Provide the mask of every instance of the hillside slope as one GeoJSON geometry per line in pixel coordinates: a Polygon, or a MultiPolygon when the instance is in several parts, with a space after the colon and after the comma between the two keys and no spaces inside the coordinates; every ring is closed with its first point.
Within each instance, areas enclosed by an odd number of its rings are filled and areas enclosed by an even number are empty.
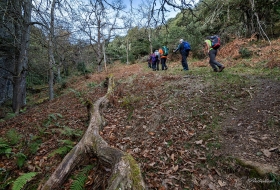
{"type": "MultiPolygon", "coordinates": [[[[273,42],[274,46],[262,48],[261,55],[259,51],[259,47],[245,41],[242,45],[252,52],[252,57],[248,59],[241,59],[239,55],[233,54],[241,43],[236,41],[220,49],[218,59],[226,65],[226,69],[220,73],[213,73],[206,59],[201,61],[189,60],[190,69],[188,73],[181,71],[180,61],[168,61],[168,71],[151,71],[145,62],[131,65],[116,64],[109,67],[107,72],[99,73],[71,79],[61,90],[56,92],[61,94],[51,102],[45,102],[31,107],[25,112],[16,117],[0,123],[1,133],[1,143],[11,147],[10,154],[2,154],[0,163],[1,173],[0,187],[7,189],[11,188],[10,181],[14,180],[21,174],[33,171],[38,172],[34,180],[28,183],[27,189],[36,189],[45,178],[51,174],[62,159],[64,154],[80,139],[88,124],[87,108],[84,103],[88,100],[95,101],[106,93],[106,88],[103,83],[110,73],[114,76],[116,84],[114,95],[110,99],[110,105],[103,114],[107,121],[101,133],[105,140],[111,145],[129,153],[137,160],[141,167],[143,176],[149,189],[279,189],[280,147],[279,141],[280,131],[280,91],[279,52],[278,41],[273,42]]],[[[106,186],[106,179],[110,174],[110,169],[103,166],[96,159],[96,165],[86,173],[85,189],[99,189],[106,186]]],[[[74,184],[76,177],[71,177],[61,189],[69,189],[74,184]]],[[[82,172],[82,166],[73,172],[73,176],[82,172]]],[[[36,94],[32,96],[41,99],[44,94],[36,94]]]]}

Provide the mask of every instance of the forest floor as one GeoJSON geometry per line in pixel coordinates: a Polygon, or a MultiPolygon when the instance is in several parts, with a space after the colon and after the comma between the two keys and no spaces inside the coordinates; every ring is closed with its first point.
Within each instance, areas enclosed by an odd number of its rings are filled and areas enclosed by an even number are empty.
{"type": "MultiPolygon", "coordinates": [[[[0,152],[0,189],[10,189],[15,179],[23,173],[38,172],[35,178],[27,184],[26,189],[36,189],[42,185],[42,181],[46,180],[61,161],[66,153],[78,142],[88,125],[88,112],[85,104],[87,100],[94,101],[105,95],[107,90],[103,84],[107,76],[113,74],[116,83],[114,94],[110,99],[110,103],[103,113],[106,120],[106,124],[100,134],[110,145],[131,154],[140,165],[143,177],[148,189],[156,189],[160,190],[171,189],[237,189],[280,189],[280,82],[279,61],[275,57],[268,59],[268,53],[273,57],[273,52],[279,52],[280,46],[273,46],[275,51],[268,50],[259,55],[250,59],[241,59],[235,55],[223,56],[226,48],[230,49],[234,44],[230,45],[221,50],[220,59],[226,66],[224,72],[212,72],[207,59],[199,61],[189,60],[190,72],[181,71],[180,61],[171,55],[168,64],[169,68],[165,71],[153,71],[147,67],[146,61],[131,65],[117,64],[108,66],[108,72],[95,73],[73,78],[66,83],[57,87],[56,92],[57,97],[51,101],[43,101],[48,92],[34,93],[27,101],[35,103],[27,107],[25,111],[19,115],[10,119],[3,120],[0,124],[0,144],[6,144],[0,148],[7,153],[0,152]],[[270,67],[276,64],[276,69],[270,67]],[[265,63],[259,61],[265,59],[265,63]]],[[[106,168],[95,159],[96,164],[86,172],[85,189],[103,189],[110,174],[110,169],[106,168]]],[[[83,172],[85,167],[80,165],[60,189],[72,189],[78,174],[83,172]]]]}

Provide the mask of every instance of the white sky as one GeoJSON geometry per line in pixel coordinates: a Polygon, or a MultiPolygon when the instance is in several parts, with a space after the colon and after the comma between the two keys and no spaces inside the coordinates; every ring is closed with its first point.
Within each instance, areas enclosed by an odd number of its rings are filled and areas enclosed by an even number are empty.
{"type": "MultiPolygon", "coordinates": [[[[171,7],[166,4],[166,8],[170,7],[169,12],[170,10],[170,12],[166,14],[167,18],[167,19],[172,18],[173,18],[181,11],[177,9],[175,9],[171,7]]],[[[142,0],[136,0],[132,0],[133,3],[132,7],[137,8],[142,2],[142,0]]],[[[130,2],[131,0],[123,0],[124,3],[127,7],[128,10],[130,7],[130,2]]],[[[198,0],[189,0],[190,4],[192,4],[192,2],[196,3],[200,1],[198,0]]],[[[178,4],[180,4],[181,0],[174,0],[172,1],[178,4]]],[[[157,0],[157,5],[159,5],[161,0],[157,0]]],[[[149,1],[151,0],[143,0],[144,1],[146,2],[149,1]]],[[[188,0],[185,1],[188,2],[188,0]]]]}

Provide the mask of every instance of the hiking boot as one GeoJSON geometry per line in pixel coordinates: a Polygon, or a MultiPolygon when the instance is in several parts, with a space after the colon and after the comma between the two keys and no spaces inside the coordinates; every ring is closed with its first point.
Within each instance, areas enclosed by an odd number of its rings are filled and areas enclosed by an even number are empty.
{"type": "Polygon", "coordinates": [[[218,72],[218,70],[216,69],[212,70],[215,72],[218,72]]]}
{"type": "Polygon", "coordinates": [[[225,67],[226,66],[222,66],[220,67],[218,72],[222,72],[225,67]]]}

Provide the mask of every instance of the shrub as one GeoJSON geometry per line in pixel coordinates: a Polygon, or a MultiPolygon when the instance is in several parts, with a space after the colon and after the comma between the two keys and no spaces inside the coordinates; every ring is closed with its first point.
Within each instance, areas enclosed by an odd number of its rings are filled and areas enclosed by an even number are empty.
{"type": "Polygon", "coordinates": [[[252,56],[252,52],[248,49],[243,47],[239,49],[239,54],[240,54],[242,58],[250,58],[252,56]]]}

